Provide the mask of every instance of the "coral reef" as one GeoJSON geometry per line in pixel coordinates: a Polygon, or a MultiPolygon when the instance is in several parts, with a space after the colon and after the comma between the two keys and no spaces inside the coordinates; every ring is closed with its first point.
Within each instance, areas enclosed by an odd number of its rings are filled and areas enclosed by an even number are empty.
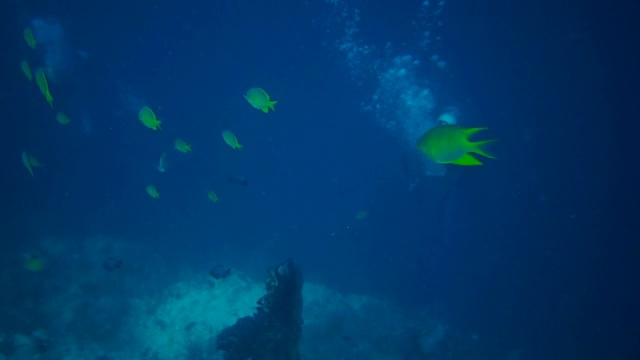
{"type": "MultiPolygon", "coordinates": [[[[22,258],[17,255],[12,265],[17,270],[0,273],[2,296],[0,306],[0,359],[97,359],[101,360],[132,359],[150,360],[243,359],[268,360],[272,359],[397,360],[476,358],[483,345],[476,335],[458,331],[435,319],[432,311],[426,308],[405,309],[392,302],[371,295],[339,292],[321,284],[306,281],[302,289],[302,275],[293,263],[287,262],[269,269],[267,283],[257,283],[242,271],[234,268],[226,279],[216,279],[203,268],[168,268],[166,260],[138,245],[99,235],[79,242],[75,239],[45,238],[29,248],[46,258],[47,266],[39,273],[22,269],[22,258]],[[103,267],[104,259],[123,259],[124,265],[111,273],[103,267]]],[[[220,269],[224,273],[229,266],[223,265],[220,269]]]]}

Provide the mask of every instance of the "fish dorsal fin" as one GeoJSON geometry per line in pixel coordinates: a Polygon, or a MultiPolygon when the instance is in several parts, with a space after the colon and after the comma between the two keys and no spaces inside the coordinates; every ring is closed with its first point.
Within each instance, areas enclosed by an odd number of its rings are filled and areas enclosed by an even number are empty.
{"type": "Polygon", "coordinates": [[[477,159],[467,152],[465,155],[458,159],[452,162],[452,164],[464,166],[473,166],[482,165],[482,163],[477,159]]]}
{"type": "Polygon", "coordinates": [[[464,133],[467,139],[478,132],[488,129],[489,128],[484,127],[482,128],[472,128],[466,129],[465,128],[464,133]]]}

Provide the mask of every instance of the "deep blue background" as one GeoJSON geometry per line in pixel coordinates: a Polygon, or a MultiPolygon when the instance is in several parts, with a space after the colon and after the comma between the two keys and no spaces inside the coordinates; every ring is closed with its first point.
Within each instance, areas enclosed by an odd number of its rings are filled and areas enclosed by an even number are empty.
{"type": "MultiPolygon", "coordinates": [[[[449,62],[447,74],[425,71],[437,99],[459,102],[477,125],[489,126],[498,158],[479,168],[451,169],[445,177],[424,177],[413,191],[406,191],[418,172],[414,155],[360,107],[371,93],[370,84],[354,82],[329,44],[334,41],[315,21],[325,21],[329,12],[325,3],[215,1],[198,3],[109,1],[3,3],[0,105],[0,153],[3,157],[2,185],[1,258],[10,259],[43,236],[81,238],[98,233],[145,244],[171,267],[206,266],[213,259],[224,260],[259,277],[265,267],[292,255],[306,270],[307,278],[346,291],[373,293],[419,309],[428,305],[456,331],[477,333],[489,357],[517,344],[533,359],[640,358],[638,322],[638,241],[628,222],[637,218],[635,144],[633,119],[638,119],[637,63],[637,29],[632,26],[638,3],[624,0],[610,4],[577,2],[448,1],[443,15],[441,55],[449,62]],[[73,121],[88,113],[94,121],[91,136],[83,136],[78,120],[62,129],[34,86],[25,81],[17,65],[28,51],[20,33],[32,17],[55,17],[63,26],[68,42],[90,54],[88,61],[77,60],[57,83],[52,83],[56,108],[64,108],[73,121]],[[248,106],[241,95],[250,87],[262,86],[278,101],[277,112],[265,115],[248,106]],[[164,125],[157,134],[141,126],[135,115],[143,103],[153,107],[164,125]],[[38,155],[45,166],[31,179],[18,159],[24,149],[38,155]],[[221,141],[220,132],[231,128],[246,148],[235,153],[221,141]],[[176,136],[193,143],[194,152],[182,157],[170,148],[176,136]],[[162,151],[169,151],[170,170],[160,175],[153,167],[162,151]],[[158,185],[162,200],[154,202],[143,191],[148,182],[158,185]],[[246,189],[227,182],[227,175],[244,175],[250,180],[246,189]],[[222,201],[214,206],[205,198],[208,188],[216,191],[222,201]],[[365,208],[369,214],[365,221],[355,221],[355,214],[365,208]]],[[[386,42],[404,43],[418,2],[406,1],[402,7],[379,2],[353,2],[362,12],[362,38],[383,48],[386,42]]]]}

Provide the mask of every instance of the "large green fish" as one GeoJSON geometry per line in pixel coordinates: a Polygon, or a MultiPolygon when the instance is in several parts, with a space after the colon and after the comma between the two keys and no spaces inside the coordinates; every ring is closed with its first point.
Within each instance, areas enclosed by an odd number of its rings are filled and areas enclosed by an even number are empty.
{"type": "Polygon", "coordinates": [[[466,128],[454,125],[443,125],[434,127],[427,131],[417,142],[416,147],[434,161],[443,164],[452,164],[466,166],[482,165],[483,164],[470,153],[478,154],[492,159],[496,158],[484,150],[484,146],[497,140],[487,140],[475,142],[469,141],[470,137],[478,132],[487,128],[466,128]]]}

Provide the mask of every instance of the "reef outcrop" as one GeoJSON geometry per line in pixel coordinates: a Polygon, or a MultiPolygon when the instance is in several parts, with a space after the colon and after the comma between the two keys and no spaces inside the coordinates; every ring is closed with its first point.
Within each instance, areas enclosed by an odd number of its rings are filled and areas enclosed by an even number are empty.
{"type": "Polygon", "coordinates": [[[303,322],[302,315],[302,287],[303,283],[301,270],[294,264],[291,259],[268,270],[268,278],[266,284],[266,294],[257,301],[257,311],[251,316],[243,317],[237,320],[235,324],[222,330],[216,338],[216,346],[218,350],[222,351],[224,360],[300,360],[299,347],[303,322]]]}

